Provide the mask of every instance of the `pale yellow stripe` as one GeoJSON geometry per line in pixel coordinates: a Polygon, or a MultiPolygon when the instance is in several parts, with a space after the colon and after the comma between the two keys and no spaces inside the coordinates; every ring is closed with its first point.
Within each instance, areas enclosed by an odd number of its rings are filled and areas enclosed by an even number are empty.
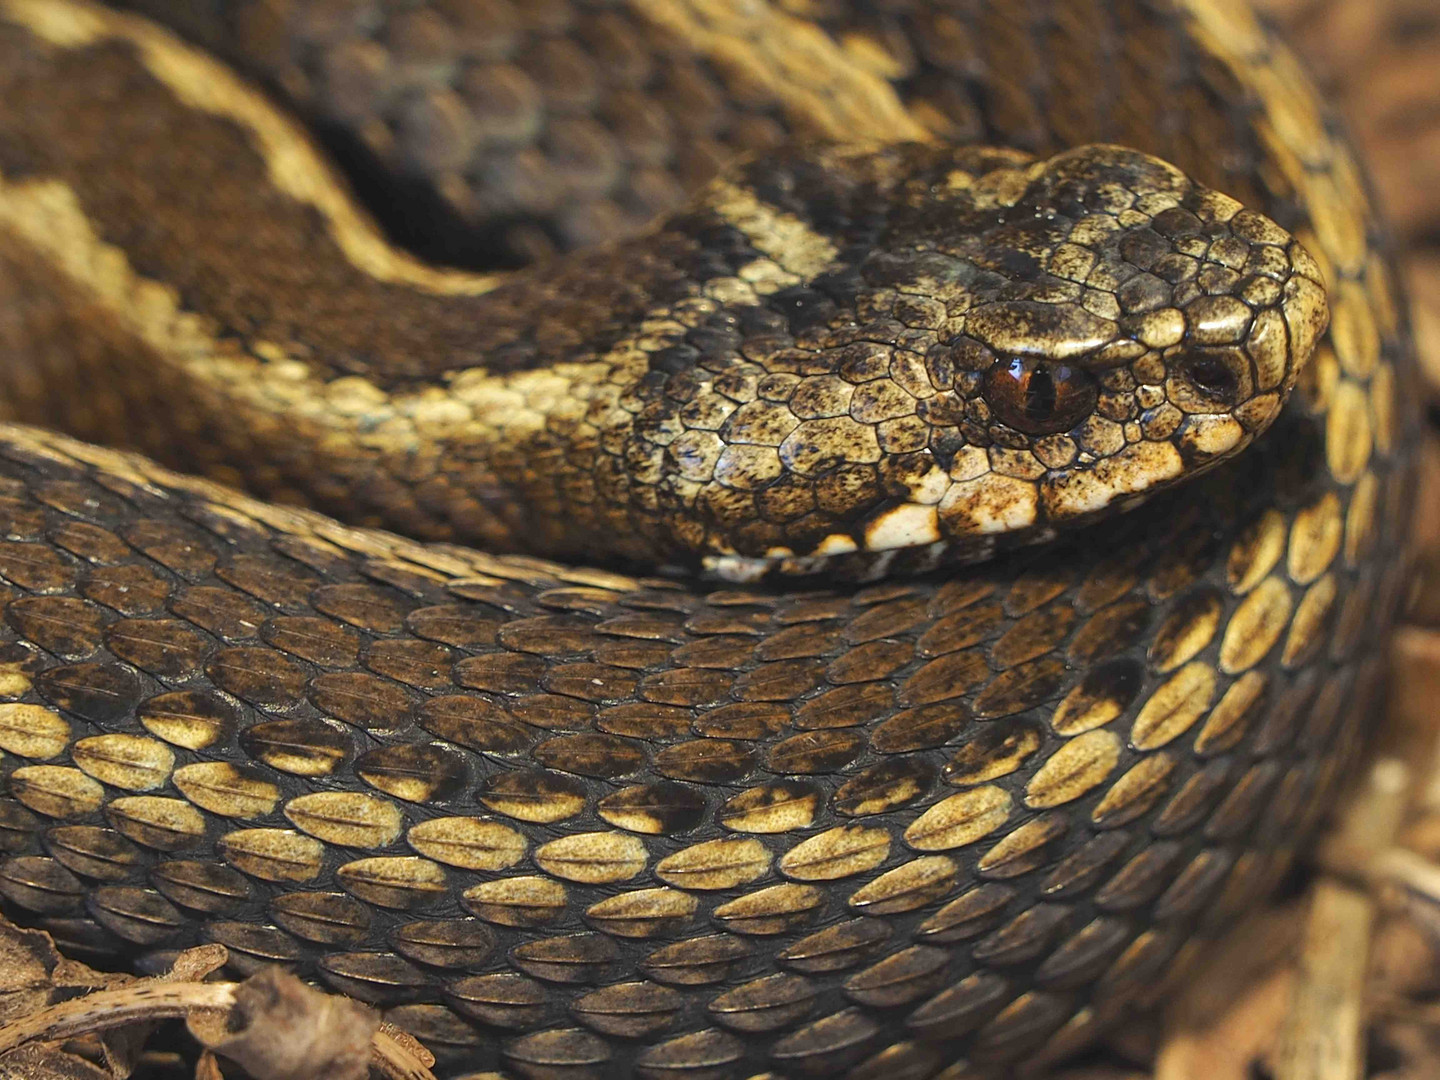
{"type": "Polygon", "coordinates": [[[442,295],[477,295],[491,290],[505,278],[501,275],[482,275],[432,268],[390,245],[346,195],[308,139],[261,96],[217,62],[178,41],[167,32],[142,19],[102,9],[82,0],[0,0],[0,13],[60,49],[77,49],[110,39],[131,43],[147,70],[185,104],[245,128],[267,164],[273,184],[292,198],[313,207],[322,215],[334,240],[352,263],[376,279],[442,295]]]}
{"type": "Polygon", "coordinates": [[[212,386],[229,400],[310,429],[322,428],[355,445],[383,452],[397,452],[446,439],[473,439],[491,443],[512,443],[544,430],[549,418],[571,411],[578,422],[593,401],[575,388],[606,386],[620,372],[644,367],[644,354],[622,341],[602,359],[500,374],[477,368],[450,373],[446,381],[407,394],[390,394],[358,375],[325,382],[305,363],[290,356],[281,345],[262,341],[249,343],[249,351],[230,339],[218,340],[211,317],[183,309],[173,286],[137,274],[123,251],[98,236],[73,190],[61,180],[39,179],[11,182],[0,176],[0,229],[17,239],[88,295],[105,316],[202,385],[212,386]]]}
{"type": "Polygon", "coordinates": [[[675,35],[724,75],[732,75],[737,83],[762,88],[782,103],[792,119],[819,135],[842,141],[926,141],[931,135],[907,110],[893,87],[878,71],[878,58],[853,47],[846,49],[814,24],[778,10],[758,0],[631,0],[631,7],[649,21],[675,35]]]}
{"type": "Polygon", "coordinates": [[[810,228],[804,221],[759,199],[754,193],[725,181],[717,181],[711,185],[709,203],[733,226],[746,236],[754,248],[770,258],[783,270],[801,279],[811,279],[828,267],[838,255],[838,250],[830,239],[810,228]]]}

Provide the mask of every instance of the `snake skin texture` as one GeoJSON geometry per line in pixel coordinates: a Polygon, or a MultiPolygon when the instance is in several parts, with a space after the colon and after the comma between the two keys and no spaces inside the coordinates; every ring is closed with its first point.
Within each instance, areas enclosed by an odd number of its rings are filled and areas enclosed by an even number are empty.
{"type": "MultiPolygon", "coordinates": [[[[277,962],[380,1007],[434,1050],[447,1075],[524,1080],[966,1077],[1058,1060],[1173,990],[1207,942],[1276,887],[1329,807],[1375,721],[1387,630],[1403,597],[1418,395],[1404,314],[1357,166],[1284,47],[1233,0],[746,4],[148,1],[145,10],[242,65],[368,170],[359,186],[425,216],[444,210],[444,234],[425,251],[477,262],[606,242],[504,279],[425,266],[385,245],[273,106],[149,25],[62,0],[0,0],[0,391],[10,418],[150,453],[167,464],[17,422],[0,425],[0,897],[82,959],[150,966],[201,940],[225,943],[238,972],[277,962]],[[544,430],[605,373],[644,368],[643,390],[606,402],[622,412],[673,399],[687,426],[657,458],[597,443],[641,488],[654,461],[716,484],[738,459],[732,555],[823,546],[882,480],[918,504],[932,462],[958,484],[977,451],[998,478],[1061,443],[986,444],[967,355],[1031,343],[1143,341],[1144,357],[1110,356],[1130,372],[1178,343],[1244,354],[1259,413],[1220,440],[1237,455],[1129,510],[978,561],[865,581],[715,582],[470,549],[690,557],[721,543],[674,526],[661,500],[608,519],[611,490],[547,447],[475,464],[444,434],[467,422],[544,430]],[[940,335],[981,287],[922,302],[820,276],[867,233],[871,196],[953,175],[955,206],[1040,217],[1025,199],[1066,148],[1100,140],[1166,158],[1201,185],[1172,206],[1116,184],[1092,185],[1086,211],[1145,238],[1084,262],[1071,237],[1009,244],[1064,321],[972,321],[961,344],[940,335]],[[809,137],[933,143],[875,153],[871,187],[845,187],[847,151],[776,152],[725,174],[646,240],[619,240],[709,177],[729,153],[809,137]],[[766,518],[761,469],[788,450],[774,413],[832,425],[807,511],[766,518]],[[559,477],[534,518],[458,474],[483,467],[488,477],[559,477]],[[885,477],[853,425],[909,463],[885,477]],[[1309,363],[1285,372],[1264,323],[1309,363]],[[1313,281],[1328,290],[1329,330],[1310,317],[1313,281]],[[829,349],[845,353],[834,373],[804,366],[829,349]]],[[[1168,441],[1186,420],[1147,436],[1138,399],[1110,424],[1121,444],[1168,441]]]]}

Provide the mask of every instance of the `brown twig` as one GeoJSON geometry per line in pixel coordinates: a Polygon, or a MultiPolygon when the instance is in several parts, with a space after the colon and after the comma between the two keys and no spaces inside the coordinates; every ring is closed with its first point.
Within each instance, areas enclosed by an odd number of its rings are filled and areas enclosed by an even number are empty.
{"type": "MultiPolygon", "coordinates": [[[[1273,1068],[1277,1080],[1361,1080],[1364,1068],[1364,990],[1377,903],[1364,884],[1323,877],[1313,888],[1288,1011],[1280,1032],[1273,1068]]],[[[1399,829],[1411,783],[1411,771],[1397,758],[1377,760],[1331,843],[1344,852],[1387,851],[1399,829]]]]}
{"type": "Polygon", "coordinates": [[[194,1008],[228,1009],[234,1003],[235,983],[215,983],[146,981],[117,989],[97,991],[35,1011],[0,1028],[0,1055],[33,1041],[58,1041],[81,1034],[111,1029],[133,1023],[184,1017],[194,1008]]]}
{"type": "Polygon", "coordinates": [[[100,990],[37,1010],[0,1027],[0,1056],[32,1044],[50,1043],[131,1025],[183,1017],[208,1050],[204,1076],[217,1074],[213,1052],[234,1059],[260,1080],[292,1080],[297,1077],[363,1075],[368,1065],[390,1080],[435,1080],[429,1068],[434,1059],[416,1040],[383,1024],[367,1006],[315,990],[279,969],[269,968],[243,983],[146,980],[113,989],[100,990]]]}

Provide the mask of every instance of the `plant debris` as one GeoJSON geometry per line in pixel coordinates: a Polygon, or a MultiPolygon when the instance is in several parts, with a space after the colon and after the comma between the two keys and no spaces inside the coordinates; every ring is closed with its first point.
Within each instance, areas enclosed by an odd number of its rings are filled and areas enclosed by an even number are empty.
{"type": "Polygon", "coordinates": [[[229,958],[223,945],[206,945],[179,953],[167,973],[149,979],[102,973],[61,957],[48,933],[19,928],[0,918],[0,1077],[4,1080],[124,1080],[131,1076],[158,1023],[182,1018],[199,1045],[194,1074],[197,1080],[223,1080],[228,1062],[233,1076],[246,1075],[255,1080],[364,1080],[371,1073],[394,1080],[433,1080],[433,1056],[410,1036],[382,1022],[378,1012],[359,1002],[317,990],[277,967],[268,967],[240,983],[214,978],[229,958]]]}

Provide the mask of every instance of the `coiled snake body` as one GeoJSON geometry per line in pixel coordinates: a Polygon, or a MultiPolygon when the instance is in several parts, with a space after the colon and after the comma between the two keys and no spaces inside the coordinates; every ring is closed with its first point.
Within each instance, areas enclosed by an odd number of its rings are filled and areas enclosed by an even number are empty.
{"type": "Polygon", "coordinates": [[[1288,54],[1233,0],[781,4],[143,4],[238,58],[370,164],[384,206],[450,216],[432,250],[468,259],[472,236],[506,251],[577,243],[669,204],[728,147],[800,141],[744,159],[639,238],[598,244],[502,278],[433,268],[385,243],[293,125],[258,92],[147,21],[66,0],[0,0],[0,372],[9,414],[250,487],[272,503],[36,427],[7,426],[0,438],[0,771],[0,895],[76,954],[153,962],[199,939],[223,942],[240,970],[278,961],[384,1008],[458,1072],[524,1077],[927,1077],[1064,1054],[1172,987],[1203,940],[1272,888],[1320,818],[1370,724],[1382,644],[1406,578],[1401,539],[1416,421],[1408,337],[1356,168],[1288,54]]]}

